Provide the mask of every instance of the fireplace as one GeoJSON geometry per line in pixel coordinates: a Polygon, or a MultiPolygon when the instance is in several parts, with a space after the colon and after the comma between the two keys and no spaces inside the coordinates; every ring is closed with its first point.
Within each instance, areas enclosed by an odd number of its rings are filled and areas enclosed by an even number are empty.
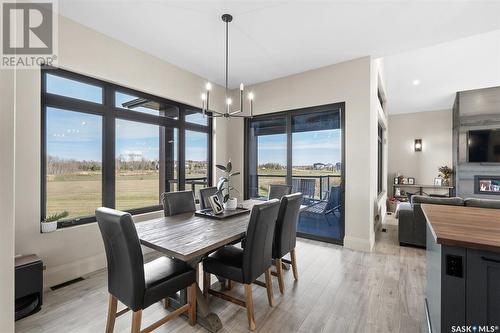
{"type": "Polygon", "coordinates": [[[496,195],[500,195],[500,176],[474,176],[474,193],[479,194],[496,195]]]}

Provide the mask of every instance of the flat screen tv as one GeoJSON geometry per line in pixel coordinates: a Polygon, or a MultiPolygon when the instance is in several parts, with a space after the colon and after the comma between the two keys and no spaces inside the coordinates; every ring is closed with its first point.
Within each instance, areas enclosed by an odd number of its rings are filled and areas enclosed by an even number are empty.
{"type": "Polygon", "coordinates": [[[490,130],[474,130],[468,132],[468,161],[471,162],[494,163],[500,163],[500,129],[494,129],[490,130]]]}

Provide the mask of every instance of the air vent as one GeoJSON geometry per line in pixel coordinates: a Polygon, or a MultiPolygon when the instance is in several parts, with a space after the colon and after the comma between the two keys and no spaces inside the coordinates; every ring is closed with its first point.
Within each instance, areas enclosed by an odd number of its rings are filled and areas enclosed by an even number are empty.
{"type": "Polygon", "coordinates": [[[84,280],[84,278],[80,277],[77,278],[63,283],[50,287],[51,290],[57,290],[62,288],[76,283],[84,280]]]}

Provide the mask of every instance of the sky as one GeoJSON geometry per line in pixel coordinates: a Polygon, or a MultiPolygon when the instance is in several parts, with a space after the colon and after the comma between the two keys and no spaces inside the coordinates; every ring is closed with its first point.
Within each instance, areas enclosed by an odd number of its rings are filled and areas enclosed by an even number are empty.
{"type": "MultiPolygon", "coordinates": [[[[292,133],[292,166],[311,165],[315,163],[330,163],[334,164],[341,161],[341,132],[340,129],[328,130],[304,132],[292,133]]],[[[279,163],[286,166],[286,134],[275,134],[271,135],[258,136],[258,164],[273,163],[279,163]]]]}
{"type": "MultiPolygon", "coordinates": [[[[65,159],[101,161],[102,149],[101,135],[102,131],[102,117],[52,108],[47,109],[47,151],[49,155],[65,159]]],[[[159,154],[159,126],[116,119],[116,156],[131,154],[141,154],[146,160],[158,160],[159,154]]],[[[186,160],[202,161],[207,160],[207,134],[193,131],[186,131],[186,160]]],[[[177,158],[177,145],[174,144],[174,154],[177,158]]],[[[177,130],[174,131],[174,143],[177,139],[177,130]]]]}
{"type": "MultiPolygon", "coordinates": [[[[102,157],[102,117],[100,116],[49,108],[47,108],[47,151],[49,155],[65,159],[101,161],[102,157]]],[[[330,163],[334,164],[341,161],[341,133],[340,129],[292,133],[292,165],[311,165],[315,163],[330,163]]],[[[149,160],[157,160],[159,155],[159,126],[117,119],[116,124],[116,156],[131,154],[138,154],[149,160]]],[[[53,93],[99,103],[102,99],[102,89],[98,87],[62,78],[48,74],[47,85],[47,91],[53,93]]],[[[286,134],[258,136],[259,156],[258,164],[271,163],[279,163],[286,166],[286,134]]],[[[186,160],[207,161],[207,134],[190,131],[186,131],[186,160]]],[[[198,114],[186,115],[186,120],[195,123],[206,124],[207,119],[198,114]]],[[[115,101],[119,104],[136,97],[117,92],[115,101]]],[[[156,113],[152,110],[145,108],[139,108],[141,112],[156,113]]],[[[177,144],[173,153],[177,156],[177,144]]],[[[174,142],[178,135],[176,130],[174,142]]]]}
{"type": "MultiPolygon", "coordinates": [[[[64,159],[68,159],[92,161],[102,161],[102,117],[100,116],[62,110],[54,108],[47,108],[47,154],[64,159]]],[[[138,154],[149,160],[159,160],[159,126],[116,119],[116,156],[131,154],[138,154]]],[[[48,74],[47,81],[47,92],[98,103],[102,102],[102,88],[74,81],[48,74]]],[[[207,161],[207,134],[191,131],[186,131],[186,160],[207,161]]],[[[207,119],[200,114],[191,114],[186,116],[186,121],[201,124],[207,124],[207,119]]],[[[117,92],[115,101],[118,105],[136,97],[117,92]]],[[[137,111],[158,115],[156,111],[145,108],[137,108],[137,111]]],[[[174,147],[174,155],[177,160],[177,147],[175,143],[177,139],[177,130],[175,130],[174,147]]]]}

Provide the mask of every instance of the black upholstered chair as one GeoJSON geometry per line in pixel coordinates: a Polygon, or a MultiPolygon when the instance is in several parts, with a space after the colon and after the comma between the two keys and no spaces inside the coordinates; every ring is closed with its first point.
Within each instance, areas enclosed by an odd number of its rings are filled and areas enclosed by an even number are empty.
{"type": "Polygon", "coordinates": [[[249,326],[250,330],[254,330],[256,326],[254,317],[252,291],[252,284],[260,275],[265,274],[267,293],[269,305],[273,306],[273,298],[271,277],[272,253],[272,247],[275,227],[280,205],[278,199],[274,199],[261,204],[255,205],[252,210],[249,223],[247,229],[245,246],[243,249],[233,246],[226,246],[216,251],[203,260],[204,276],[204,294],[206,298],[210,294],[232,302],[238,305],[246,307],[249,326]],[[237,299],[229,295],[210,289],[210,273],[234,281],[244,284],[246,300],[245,301],[237,299]]]}
{"type": "Polygon", "coordinates": [[[269,184],[268,200],[275,199],[276,199],[280,200],[283,196],[288,195],[290,194],[292,190],[292,186],[288,185],[274,184],[269,184]]]}
{"type": "Polygon", "coordinates": [[[217,192],[217,187],[206,187],[208,188],[203,188],[199,190],[199,194],[200,208],[202,209],[206,209],[211,208],[208,198],[216,194],[217,192]]]}
{"type": "Polygon", "coordinates": [[[170,192],[166,192],[162,194],[162,200],[164,211],[165,216],[172,216],[184,213],[196,211],[195,200],[194,196],[192,191],[186,190],[187,191],[170,192]]]}
{"type": "Polygon", "coordinates": [[[146,328],[141,332],[148,332],[160,326],[170,320],[187,311],[189,315],[189,323],[193,326],[196,322],[196,272],[183,262],[165,257],[161,257],[144,265],[140,243],[131,214],[107,208],[98,208],[96,212],[97,221],[103,240],[107,259],[109,302],[106,330],[107,333],[113,332],[115,319],[129,310],[133,310],[132,323],[132,333],[140,333],[142,311],[154,303],[164,299],[182,289],[188,288],[188,303],[146,328]],[[128,307],[117,313],[117,304],[118,300],[128,307]]]}
{"type": "Polygon", "coordinates": [[[284,283],[282,261],[286,262],[292,265],[292,269],[295,280],[298,280],[298,275],[295,250],[296,244],[296,232],[300,209],[303,199],[303,195],[300,193],[295,193],[281,197],[281,202],[274,235],[272,256],[275,261],[280,292],[282,295],[284,292],[284,283]],[[290,252],[291,261],[281,259],[290,252]]]}

